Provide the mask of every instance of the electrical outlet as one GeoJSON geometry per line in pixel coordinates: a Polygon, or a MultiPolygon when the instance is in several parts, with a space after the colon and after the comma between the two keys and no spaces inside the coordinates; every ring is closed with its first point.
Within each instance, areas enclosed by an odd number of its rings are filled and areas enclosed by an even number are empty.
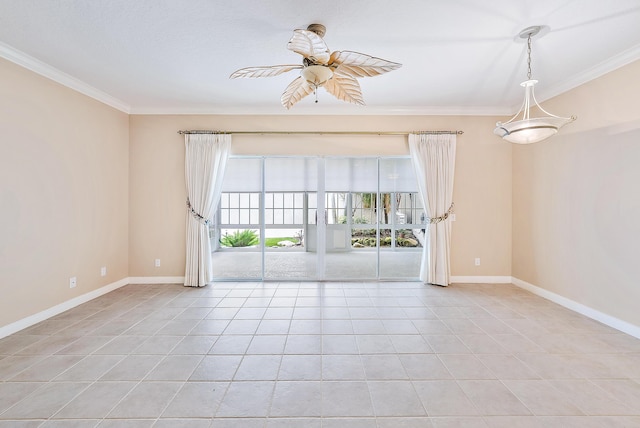
{"type": "Polygon", "coordinates": [[[75,288],[77,284],[77,278],[75,277],[71,277],[69,280],[69,288],[75,288]]]}
{"type": "Polygon", "coordinates": [[[475,258],[475,266],[480,266],[481,262],[480,264],[480,258],[475,258]]]}
{"type": "Polygon", "coordinates": [[[160,267],[161,265],[161,260],[159,259],[155,259],[155,267],[160,267]]]}
{"type": "Polygon", "coordinates": [[[456,221],[456,214],[454,213],[453,212],[450,216],[451,221],[454,222],[456,221]]]}
{"type": "Polygon", "coordinates": [[[107,272],[107,268],[105,267],[101,267],[100,271],[100,275],[103,277],[106,276],[107,272]]]}

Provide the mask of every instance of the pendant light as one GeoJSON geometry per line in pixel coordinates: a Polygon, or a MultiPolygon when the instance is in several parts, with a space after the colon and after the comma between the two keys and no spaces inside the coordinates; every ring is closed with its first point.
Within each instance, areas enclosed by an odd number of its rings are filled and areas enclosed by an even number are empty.
{"type": "Polygon", "coordinates": [[[519,33],[519,37],[527,40],[527,80],[519,84],[525,88],[525,97],[522,105],[519,111],[507,122],[497,122],[494,132],[497,135],[510,142],[520,144],[528,144],[541,141],[557,133],[561,127],[575,120],[575,115],[567,118],[554,115],[543,109],[538,103],[534,94],[534,86],[539,81],[531,79],[531,39],[540,32],[542,26],[534,26],[524,29],[519,33]],[[538,107],[546,116],[531,118],[530,113],[530,107],[538,107]],[[515,120],[520,116],[521,120],[515,120]]]}

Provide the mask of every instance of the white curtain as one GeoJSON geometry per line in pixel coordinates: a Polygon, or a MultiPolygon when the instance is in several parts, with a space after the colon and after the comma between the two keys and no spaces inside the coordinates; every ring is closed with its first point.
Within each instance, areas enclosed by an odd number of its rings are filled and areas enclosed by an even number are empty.
{"type": "Polygon", "coordinates": [[[213,278],[211,251],[211,245],[209,237],[209,223],[217,209],[220,199],[225,169],[231,145],[231,136],[224,134],[185,134],[185,170],[187,191],[186,250],[185,286],[200,287],[207,285],[213,278]]]}
{"type": "Polygon", "coordinates": [[[409,147],[418,183],[419,190],[427,217],[426,234],[426,244],[423,249],[420,278],[425,283],[447,286],[450,282],[450,260],[451,220],[449,216],[453,208],[453,190],[456,144],[456,134],[409,134],[409,147]]]}

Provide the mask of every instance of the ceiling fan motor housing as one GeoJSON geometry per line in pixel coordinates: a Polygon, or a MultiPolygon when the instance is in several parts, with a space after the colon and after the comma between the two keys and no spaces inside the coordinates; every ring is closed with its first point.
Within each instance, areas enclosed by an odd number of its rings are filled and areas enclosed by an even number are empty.
{"type": "Polygon", "coordinates": [[[320,24],[310,24],[307,28],[308,31],[311,31],[315,33],[322,38],[326,33],[326,28],[324,25],[320,24]]]}

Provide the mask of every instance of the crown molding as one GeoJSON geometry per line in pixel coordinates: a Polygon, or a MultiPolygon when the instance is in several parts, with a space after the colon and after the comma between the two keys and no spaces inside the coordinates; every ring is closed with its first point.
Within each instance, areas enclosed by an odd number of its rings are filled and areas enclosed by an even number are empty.
{"type": "MultiPolygon", "coordinates": [[[[382,107],[367,106],[363,108],[348,105],[316,106],[302,106],[288,111],[279,105],[258,107],[254,106],[234,106],[203,108],[155,107],[134,107],[80,80],[18,50],[0,41],[0,57],[5,59],[125,113],[135,115],[314,115],[318,116],[337,115],[367,116],[371,115],[402,116],[504,116],[511,115],[520,108],[520,104],[510,108],[503,108],[492,106],[428,106],[414,107],[410,106],[382,107]]],[[[577,87],[640,59],[640,44],[612,57],[558,84],[540,91],[538,98],[540,103],[569,91],[577,87]]]]}
{"type": "Polygon", "coordinates": [[[246,106],[234,106],[193,109],[189,108],[159,107],[133,107],[129,113],[133,115],[263,115],[277,115],[300,116],[310,115],[317,116],[333,116],[337,115],[358,116],[504,116],[510,114],[511,109],[486,106],[469,107],[461,106],[432,106],[410,107],[356,107],[348,105],[342,106],[301,106],[288,110],[278,104],[273,106],[264,107],[246,106]]]}
{"type": "Polygon", "coordinates": [[[45,77],[62,85],[92,98],[118,110],[128,114],[131,112],[131,107],[122,101],[106,93],[101,91],[86,83],[51,66],[16,49],[4,43],[0,42],[0,57],[12,62],[20,66],[45,77]]]}
{"type": "Polygon", "coordinates": [[[598,64],[575,75],[571,78],[563,81],[540,92],[539,102],[543,102],[547,100],[562,94],[620,68],[640,59],[640,45],[637,45],[598,64]]]}

